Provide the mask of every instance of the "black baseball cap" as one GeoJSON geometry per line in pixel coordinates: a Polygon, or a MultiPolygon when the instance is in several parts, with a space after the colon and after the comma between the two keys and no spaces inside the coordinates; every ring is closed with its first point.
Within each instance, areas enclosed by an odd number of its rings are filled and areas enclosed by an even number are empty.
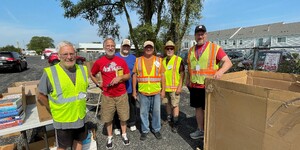
{"type": "Polygon", "coordinates": [[[196,26],[195,30],[195,34],[200,31],[205,32],[207,31],[205,26],[203,25],[199,25],[197,26],[196,26]]]}

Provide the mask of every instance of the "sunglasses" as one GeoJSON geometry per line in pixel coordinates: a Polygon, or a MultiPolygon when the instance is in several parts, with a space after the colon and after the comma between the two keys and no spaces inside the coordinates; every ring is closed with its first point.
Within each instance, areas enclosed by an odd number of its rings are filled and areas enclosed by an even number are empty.
{"type": "Polygon", "coordinates": [[[174,50],[174,48],[166,48],[165,50],[169,51],[170,50],[174,50]]]}

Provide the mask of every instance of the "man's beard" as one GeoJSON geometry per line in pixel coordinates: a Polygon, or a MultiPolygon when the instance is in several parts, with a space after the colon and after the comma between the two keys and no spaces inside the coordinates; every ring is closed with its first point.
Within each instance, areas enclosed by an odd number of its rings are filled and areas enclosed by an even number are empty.
{"type": "Polygon", "coordinates": [[[204,44],[204,40],[202,39],[197,41],[197,45],[203,45],[204,44]]]}
{"type": "Polygon", "coordinates": [[[113,51],[106,51],[106,54],[109,56],[113,56],[115,52],[113,51]]]}

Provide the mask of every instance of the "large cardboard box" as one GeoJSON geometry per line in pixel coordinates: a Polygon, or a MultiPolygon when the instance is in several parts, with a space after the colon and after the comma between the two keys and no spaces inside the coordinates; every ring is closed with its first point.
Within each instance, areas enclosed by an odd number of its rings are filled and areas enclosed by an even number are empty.
{"type": "Polygon", "coordinates": [[[210,79],[206,79],[206,92],[205,131],[204,146],[205,150],[300,150],[300,144],[300,87],[299,83],[300,79],[297,75],[280,73],[249,71],[240,72],[225,74],[221,80],[210,79]]]}
{"type": "Polygon", "coordinates": [[[36,81],[32,81],[18,82],[12,83],[7,89],[9,94],[10,93],[21,93],[22,91],[22,87],[25,87],[25,95],[33,95],[37,94],[35,92],[35,87],[36,89],[39,82],[39,80],[34,80],[36,81]]]}

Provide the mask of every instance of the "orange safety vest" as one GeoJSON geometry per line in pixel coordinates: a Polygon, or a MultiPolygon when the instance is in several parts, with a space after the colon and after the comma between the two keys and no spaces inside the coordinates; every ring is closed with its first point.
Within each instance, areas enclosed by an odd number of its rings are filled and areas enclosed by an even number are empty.
{"type": "Polygon", "coordinates": [[[138,87],[138,91],[144,94],[148,94],[149,95],[159,93],[161,90],[161,73],[162,60],[160,57],[154,56],[152,65],[150,73],[148,74],[144,61],[144,56],[142,56],[137,58],[136,59],[136,64],[138,87]]]}
{"type": "Polygon", "coordinates": [[[189,51],[188,56],[187,63],[188,61],[188,67],[190,78],[191,83],[204,84],[204,81],[207,76],[212,76],[216,73],[219,68],[219,66],[220,65],[216,64],[216,56],[220,47],[216,44],[209,42],[208,41],[206,49],[203,51],[202,55],[198,58],[196,58],[195,48],[196,46],[191,47],[189,51]]]}

